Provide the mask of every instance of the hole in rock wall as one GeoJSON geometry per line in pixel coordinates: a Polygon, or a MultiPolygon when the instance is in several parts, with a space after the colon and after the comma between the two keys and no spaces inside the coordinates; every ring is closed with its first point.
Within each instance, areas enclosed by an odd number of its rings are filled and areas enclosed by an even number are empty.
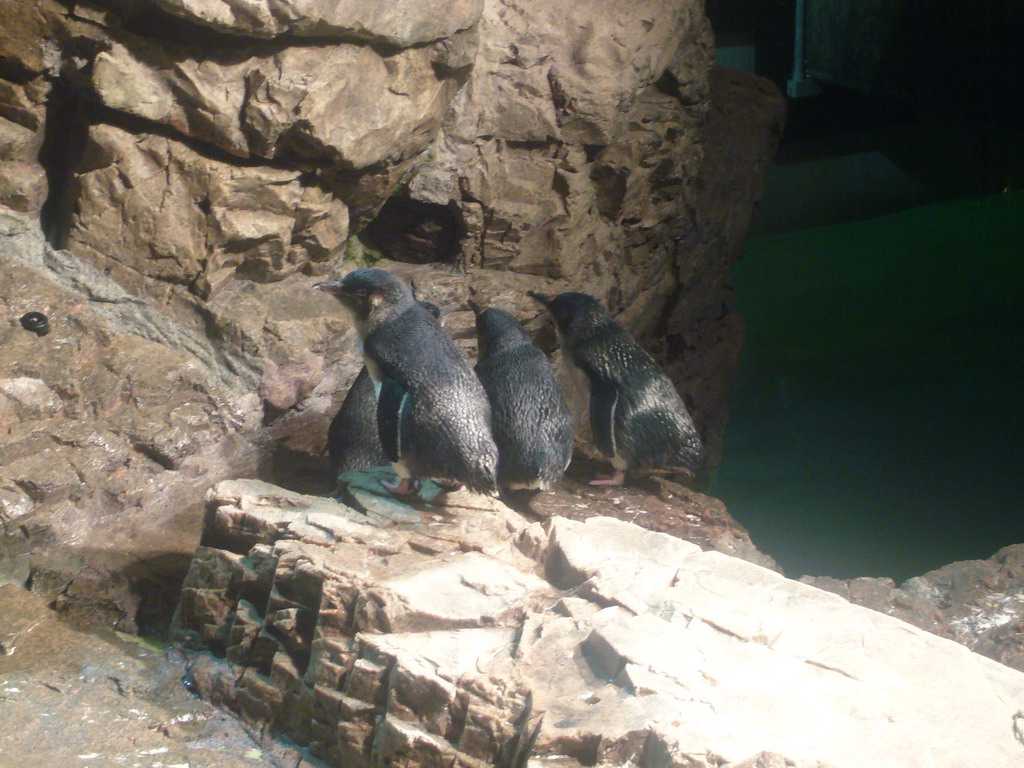
{"type": "Polygon", "coordinates": [[[389,199],[377,215],[365,228],[359,238],[390,260],[416,264],[453,261],[457,255],[460,226],[458,218],[450,206],[425,202],[406,197],[397,196],[389,199]]]}
{"type": "MultiPolygon", "coordinates": [[[[278,486],[294,491],[314,495],[330,495],[336,486],[328,455],[317,452],[324,450],[322,445],[313,446],[307,445],[295,447],[287,443],[295,437],[290,434],[276,442],[272,451],[260,464],[259,477],[278,486]]],[[[318,430],[310,434],[321,434],[318,430]]]]}
{"type": "Polygon", "coordinates": [[[696,103],[684,97],[684,90],[675,74],[669,70],[665,70],[654,84],[658,92],[679,99],[681,103],[688,105],[696,103]]]}
{"type": "Polygon", "coordinates": [[[590,178],[595,190],[596,196],[595,200],[599,213],[607,219],[614,221],[620,216],[627,191],[627,185],[629,174],[628,169],[612,164],[595,163],[592,167],[590,173],[590,178]]]}
{"type": "Polygon", "coordinates": [[[55,80],[46,103],[46,128],[44,138],[39,154],[39,160],[46,173],[48,188],[48,193],[40,213],[41,225],[48,241],[54,248],[61,248],[65,246],[72,210],[72,196],[67,193],[73,172],[78,163],[85,146],[88,134],[88,124],[85,118],[85,107],[75,89],[63,80],[55,80]]]}
{"type": "Polygon", "coordinates": [[[192,558],[184,553],[169,553],[159,555],[131,565],[124,571],[139,599],[134,618],[138,633],[143,636],[156,637],[167,637],[171,620],[180,595],[182,584],[192,558]]]}

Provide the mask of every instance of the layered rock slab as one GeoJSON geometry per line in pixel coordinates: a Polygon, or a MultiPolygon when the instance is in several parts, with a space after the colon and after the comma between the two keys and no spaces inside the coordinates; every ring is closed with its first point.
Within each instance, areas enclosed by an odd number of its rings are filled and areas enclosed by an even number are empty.
{"type": "Polygon", "coordinates": [[[204,538],[185,583],[179,615],[182,639],[209,653],[196,656],[196,677],[205,695],[234,708],[253,723],[271,724],[332,765],[375,765],[397,760],[423,765],[624,764],[689,766],[786,765],[800,767],[1015,765],[1024,759],[1024,676],[946,640],[750,563],[614,519],[527,521],[497,501],[457,494],[451,507],[428,508],[415,523],[374,523],[351,507],[245,480],[214,488],[204,538]]]}
{"type": "Polygon", "coordinates": [[[406,0],[381,6],[347,0],[194,0],[157,0],[157,4],[169,13],[230,34],[269,38],[288,33],[298,36],[355,38],[403,47],[419,44],[445,37],[475,24],[479,18],[483,4],[482,0],[449,0],[441,5],[426,5],[413,0],[406,0]]]}
{"type": "Polygon", "coordinates": [[[370,46],[338,43],[287,47],[240,45],[220,54],[201,48],[174,46],[123,34],[95,57],[90,84],[101,102],[112,109],[161,124],[239,156],[291,161],[309,167],[340,164],[348,169],[363,168],[419,153],[429,144],[452,97],[461,85],[460,79],[451,77],[452,71],[470,65],[474,39],[461,39],[443,44],[420,46],[382,55],[370,46]]]}

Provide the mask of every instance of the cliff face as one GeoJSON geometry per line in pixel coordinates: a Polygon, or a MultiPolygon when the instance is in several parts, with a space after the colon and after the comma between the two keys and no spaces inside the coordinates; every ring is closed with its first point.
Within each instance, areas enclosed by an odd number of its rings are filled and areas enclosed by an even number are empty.
{"type": "Polygon", "coordinates": [[[449,331],[472,354],[471,295],[515,312],[549,349],[555,346],[526,290],[582,290],[598,295],[667,363],[716,457],[720,452],[727,392],[742,340],[728,277],[781,126],[783,100],[760,80],[712,72],[712,38],[699,0],[604,3],[599,14],[581,3],[509,0],[390,4],[229,0],[112,0],[77,2],[0,0],[0,234],[3,244],[0,410],[0,490],[5,578],[48,594],[67,610],[127,627],[166,611],[198,535],[202,491],[220,478],[256,475],[289,483],[321,453],[327,423],[359,365],[350,326],[331,298],[309,289],[317,277],[376,259],[412,279],[420,297],[443,306],[449,331]],[[50,334],[37,337],[17,323],[30,310],[48,315],[50,334]],[[739,137],[747,143],[740,155],[725,147],[739,137]]]}

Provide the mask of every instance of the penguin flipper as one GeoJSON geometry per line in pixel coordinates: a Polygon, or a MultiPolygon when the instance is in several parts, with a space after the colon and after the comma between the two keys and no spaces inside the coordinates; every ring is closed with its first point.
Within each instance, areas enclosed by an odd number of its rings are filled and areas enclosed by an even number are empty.
{"type": "Polygon", "coordinates": [[[381,444],[385,454],[390,461],[395,462],[401,461],[402,423],[411,404],[410,394],[394,378],[384,377],[380,383],[380,389],[377,406],[377,423],[381,444]]]}
{"type": "Polygon", "coordinates": [[[618,455],[615,428],[616,413],[619,403],[619,391],[613,383],[597,379],[591,381],[590,410],[590,419],[594,442],[600,451],[610,458],[618,455]]]}

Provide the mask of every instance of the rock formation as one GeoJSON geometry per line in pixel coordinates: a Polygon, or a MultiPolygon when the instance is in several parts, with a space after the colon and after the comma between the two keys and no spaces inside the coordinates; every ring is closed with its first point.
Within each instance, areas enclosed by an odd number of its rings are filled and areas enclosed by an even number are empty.
{"type": "Polygon", "coordinates": [[[959,645],[759,566],[609,517],[531,523],[498,502],[460,492],[447,505],[409,516],[360,511],[321,497],[302,496],[257,481],[237,481],[215,487],[204,535],[183,588],[179,619],[181,636],[197,651],[191,673],[202,694],[237,711],[251,726],[275,729],[330,765],[358,767],[383,764],[497,766],[626,764],[734,768],[775,765],[795,768],[884,766],[950,768],[971,764],[1010,766],[1024,760],[1024,675],[971,652],[959,645]]]}
{"type": "MultiPolygon", "coordinates": [[[[514,312],[550,352],[554,342],[525,291],[586,290],[600,296],[666,365],[685,396],[713,456],[720,455],[728,393],[743,337],[729,278],[781,128],[784,100],[765,80],[712,68],[712,40],[700,0],[616,0],[601,6],[521,0],[368,3],[293,0],[0,0],[0,554],[0,583],[28,587],[68,619],[162,632],[180,595],[179,636],[197,650],[190,672],[203,695],[236,709],[257,732],[284,733],[335,765],[378,762],[521,766],[537,758],[567,766],[635,762],[642,766],[1011,765],[1021,762],[1021,676],[940,638],[778,575],[718,502],[667,482],[614,491],[586,489],[570,478],[563,490],[535,498],[525,513],[463,497],[428,514],[382,502],[368,487],[349,486],[349,506],[254,481],[221,483],[205,507],[205,490],[220,481],[253,476],[326,494],[333,486],[319,462],[328,422],[359,366],[351,327],[332,299],[310,288],[321,275],[372,262],[403,272],[421,298],[443,307],[446,327],[469,354],[475,344],[467,298],[514,312]],[[50,333],[36,335],[18,322],[29,311],[47,315],[50,333]]],[[[1019,666],[1019,552],[1007,549],[991,562],[930,574],[903,586],[862,582],[824,585],[1019,666]]],[[[36,625],[76,654],[32,691],[68,690],[61,716],[77,720],[91,690],[99,707],[138,695],[144,731],[104,742],[104,756],[174,758],[196,748],[171,710],[95,672],[124,662],[162,698],[172,672],[123,659],[59,625],[28,596],[3,589],[0,605],[40,622],[0,628],[2,650],[31,648],[36,625]]],[[[16,655],[0,673],[10,698],[32,661],[16,655]]],[[[17,748],[37,733],[31,725],[5,734],[17,748]]],[[[23,718],[51,702],[20,697],[23,718]]],[[[68,744],[39,759],[66,763],[68,744]]],[[[245,737],[232,730],[231,748],[245,749],[245,737]]]]}
{"type": "Polygon", "coordinates": [[[712,39],[700,2],[615,3],[596,16],[578,4],[515,0],[448,0],[440,5],[343,3],[230,0],[0,0],[0,292],[6,312],[0,370],[0,432],[3,579],[31,585],[70,614],[130,628],[166,614],[198,535],[203,489],[222,478],[255,475],[302,487],[315,471],[327,424],[359,366],[347,318],[309,287],[320,275],[370,261],[406,270],[421,296],[445,308],[449,330],[471,354],[474,343],[467,297],[514,311],[551,351],[552,339],[524,291],[582,288],[599,295],[669,364],[711,446],[720,446],[726,393],[741,341],[727,276],[782,121],[782,100],[764,85],[711,74],[712,39]],[[52,332],[37,338],[15,322],[28,310],[48,315],[52,332]],[[741,135],[750,143],[742,157],[711,145],[741,135]],[[708,205],[735,212],[706,213],[702,188],[742,190],[742,194],[708,196],[708,205]]]}

